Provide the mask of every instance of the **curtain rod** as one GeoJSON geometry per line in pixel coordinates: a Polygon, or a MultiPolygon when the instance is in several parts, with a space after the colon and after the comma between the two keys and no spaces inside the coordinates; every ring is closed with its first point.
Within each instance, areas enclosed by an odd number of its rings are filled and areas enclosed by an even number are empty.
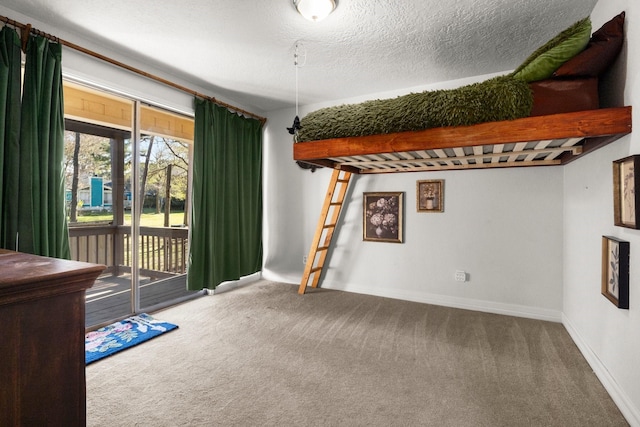
{"type": "Polygon", "coordinates": [[[21,29],[21,34],[22,50],[25,51],[29,33],[32,33],[49,39],[62,45],[78,51],[85,54],[153,80],[193,95],[210,101],[220,106],[225,107],[236,112],[252,117],[260,121],[264,125],[267,119],[245,110],[223,102],[218,100],[214,97],[207,96],[196,91],[163,78],[146,72],[80,46],[51,35],[34,28],[29,24],[24,24],[0,15],[0,20],[9,25],[21,29]]]}

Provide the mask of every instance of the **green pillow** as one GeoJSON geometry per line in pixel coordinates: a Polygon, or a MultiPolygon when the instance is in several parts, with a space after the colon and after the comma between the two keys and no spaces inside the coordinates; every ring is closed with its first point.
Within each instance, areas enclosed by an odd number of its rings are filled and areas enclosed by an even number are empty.
{"type": "Polygon", "coordinates": [[[587,45],[590,39],[591,31],[591,22],[589,17],[579,21],[560,33],[555,37],[539,48],[524,61],[513,73],[513,77],[527,82],[531,82],[545,79],[551,77],[554,71],[556,70],[567,61],[582,51],[587,45]]]}

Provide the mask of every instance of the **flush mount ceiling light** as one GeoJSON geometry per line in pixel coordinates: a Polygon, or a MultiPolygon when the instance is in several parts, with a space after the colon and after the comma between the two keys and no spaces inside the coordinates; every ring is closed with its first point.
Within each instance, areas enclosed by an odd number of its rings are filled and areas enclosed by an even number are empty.
{"type": "Polygon", "coordinates": [[[299,13],[305,18],[311,21],[317,22],[322,20],[332,13],[337,5],[337,0],[293,0],[293,3],[299,13]]]}

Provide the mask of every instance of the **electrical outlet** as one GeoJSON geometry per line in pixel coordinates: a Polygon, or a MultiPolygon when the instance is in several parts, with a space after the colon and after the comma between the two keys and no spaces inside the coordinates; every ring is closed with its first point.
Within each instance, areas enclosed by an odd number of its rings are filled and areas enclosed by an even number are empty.
{"type": "Polygon", "coordinates": [[[303,264],[306,265],[308,257],[306,256],[308,255],[303,255],[302,260],[303,264]]]}
{"type": "Polygon", "coordinates": [[[467,280],[467,275],[465,271],[463,271],[459,270],[455,272],[455,280],[459,282],[466,282],[467,280]]]}

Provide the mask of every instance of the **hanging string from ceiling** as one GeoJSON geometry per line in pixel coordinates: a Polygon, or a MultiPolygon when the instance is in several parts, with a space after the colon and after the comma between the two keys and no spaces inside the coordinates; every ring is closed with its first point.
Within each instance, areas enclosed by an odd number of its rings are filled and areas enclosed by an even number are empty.
{"type": "MultiPolygon", "coordinates": [[[[294,53],[295,79],[295,116],[292,127],[286,129],[293,137],[294,143],[299,142],[299,130],[302,129],[299,117],[299,75],[298,70],[306,64],[306,50],[301,42],[297,41],[295,44],[294,53]]],[[[312,172],[321,167],[305,162],[297,161],[298,166],[304,169],[310,170],[312,172]]]]}
{"type": "Polygon", "coordinates": [[[20,29],[21,34],[22,50],[25,51],[29,34],[39,35],[62,45],[103,61],[147,78],[153,80],[203,99],[209,100],[217,105],[227,108],[239,114],[257,119],[264,125],[268,119],[227,103],[218,100],[214,97],[208,96],[191,89],[155,75],[151,74],[108,57],[46,33],[32,27],[31,24],[24,24],[0,15],[0,21],[17,29],[20,29]]]}
{"type": "Polygon", "coordinates": [[[294,142],[299,142],[298,137],[298,132],[300,128],[301,130],[299,115],[299,76],[298,69],[306,64],[306,51],[303,44],[299,41],[296,41],[294,48],[295,83],[295,116],[294,121],[292,127],[288,128],[287,129],[294,138],[294,142]]]}

